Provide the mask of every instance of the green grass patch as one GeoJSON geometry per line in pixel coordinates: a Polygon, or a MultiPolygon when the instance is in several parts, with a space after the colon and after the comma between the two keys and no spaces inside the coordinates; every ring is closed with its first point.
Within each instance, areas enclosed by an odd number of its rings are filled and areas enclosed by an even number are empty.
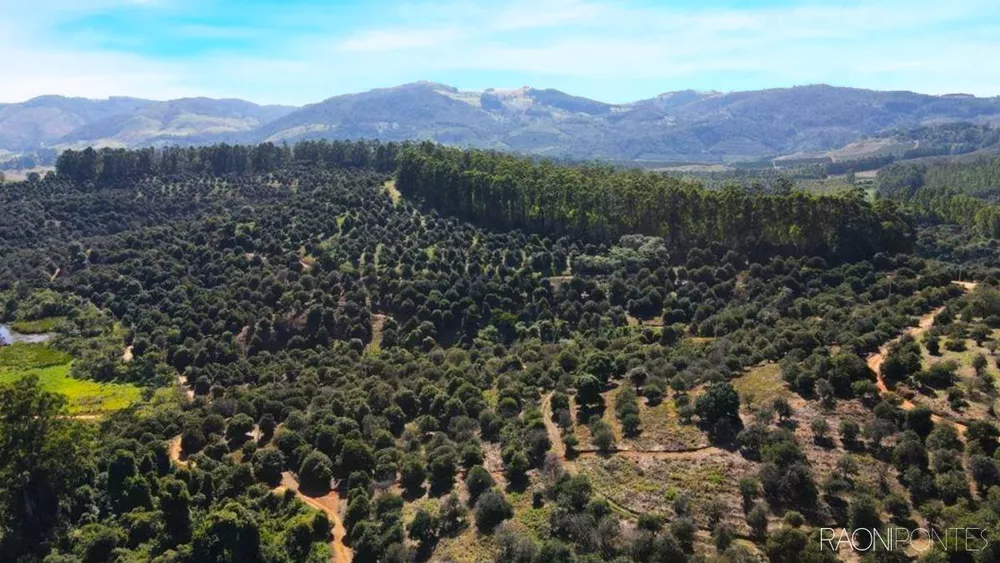
{"type": "Polygon", "coordinates": [[[395,180],[390,180],[385,183],[384,187],[386,192],[392,201],[394,205],[398,205],[398,204],[402,198],[402,194],[397,190],[395,180]]]}
{"type": "Polygon", "coordinates": [[[706,481],[714,485],[719,486],[723,484],[726,478],[718,471],[714,470],[709,472],[706,476],[706,481]]]}
{"type": "MultiPolygon", "coordinates": [[[[490,535],[482,535],[475,531],[475,525],[471,524],[456,536],[441,538],[435,550],[433,560],[438,561],[447,561],[457,563],[480,563],[486,561],[493,561],[499,552],[494,536],[490,535]]],[[[471,522],[473,518],[471,512],[469,517],[471,522]]]]}
{"type": "Polygon", "coordinates": [[[499,390],[492,388],[483,391],[482,394],[484,402],[491,408],[496,408],[498,401],[498,396],[499,390]]]}
{"type": "Polygon", "coordinates": [[[77,379],[70,376],[71,357],[63,352],[43,344],[16,344],[0,348],[0,385],[11,384],[27,375],[37,375],[40,385],[44,390],[65,395],[68,401],[68,410],[71,415],[100,414],[122,409],[139,400],[141,396],[141,389],[131,384],[106,383],[77,379]]]}
{"type": "Polygon", "coordinates": [[[34,320],[25,320],[15,321],[10,324],[11,328],[15,331],[24,334],[40,334],[54,331],[59,324],[65,320],[65,317],[50,317],[34,320]]]}
{"type": "Polygon", "coordinates": [[[16,372],[69,364],[72,358],[67,354],[50,346],[44,345],[18,343],[10,346],[0,347],[0,370],[7,372],[16,372]]]}
{"type": "Polygon", "coordinates": [[[693,336],[682,339],[678,345],[689,347],[694,349],[698,349],[714,341],[714,337],[693,336]]]}
{"type": "Polygon", "coordinates": [[[772,400],[778,397],[789,397],[790,393],[781,376],[780,365],[769,363],[751,369],[745,374],[732,381],[734,387],[746,404],[751,404],[761,400],[772,400]]]}
{"type": "Polygon", "coordinates": [[[549,533],[549,525],[552,508],[552,503],[548,502],[538,508],[532,507],[531,492],[512,492],[505,495],[514,508],[516,522],[522,526],[537,540],[546,538],[549,533]]]}
{"type": "Polygon", "coordinates": [[[673,399],[668,398],[654,406],[648,406],[644,400],[639,400],[641,427],[641,433],[636,437],[631,439],[632,443],[641,448],[652,449],[659,447],[670,450],[691,448],[708,445],[707,436],[695,425],[682,423],[673,399]]]}

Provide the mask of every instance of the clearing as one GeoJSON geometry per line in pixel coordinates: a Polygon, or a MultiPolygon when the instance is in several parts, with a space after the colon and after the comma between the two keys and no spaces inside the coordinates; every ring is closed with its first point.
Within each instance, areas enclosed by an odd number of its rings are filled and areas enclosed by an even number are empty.
{"type": "Polygon", "coordinates": [[[393,202],[397,206],[402,198],[402,194],[397,190],[395,179],[387,181],[384,185],[387,194],[393,202]]]}
{"type": "Polygon", "coordinates": [[[70,370],[72,358],[67,354],[46,344],[30,344],[18,343],[0,348],[0,384],[9,384],[27,375],[37,375],[42,388],[48,391],[62,394],[67,397],[69,414],[73,416],[98,415],[122,409],[139,400],[142,391],[132,384],[106,383],[77,379],[70,376],[70,370]]]}
{"type": "Polygon", "coordinates": [[[789,398],[791,393],[781,376],[780,366],[775,363],[766,363],[751,369],[743,375],[733,380],[733,385],[746,405],[753,405],[759,401],[769,402],[779,397],[789,398]]]}
{"type": "Polygon", "coordinates": [[[20,333],[33,335],[54,332],[56,328],[61,322],[65,320],[65,317],[47,317],[42,319],[32,320],[21,320],[10,323],[10,327],[15,331],[20,333]]]}

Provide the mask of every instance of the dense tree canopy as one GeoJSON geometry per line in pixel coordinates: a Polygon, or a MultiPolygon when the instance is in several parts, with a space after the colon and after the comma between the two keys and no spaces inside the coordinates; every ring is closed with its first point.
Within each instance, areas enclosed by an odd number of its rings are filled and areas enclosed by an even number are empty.
{"type": "MultiPolygon", "coordinates": [[[[0,483],[0,550],[19,561],[292,562],[338,560],[349,549],[355,560],[658,561],[824,558],[808,549],[817,526],[919,516],[943,525],[978,518],[996,530],[997,440],[992,329],[1000,327],[1000,300],[989,241],[961,226],[922,228],[914,238],[910,219],[892,204],[868,202],[860,196],[766,195],[735,189],[716,191],[649,173],[570,166],[426,145],[309,142],[296,145],[65,152],[55,174],[3,187],[0,202],[0,321],[18,326],[49,322],[58,334],[51,343],[0,348],[0,378],[14,372],[22,350],[56,350],[73,358],[71,374],[80,379],[139,385],[141,401],[98,419],[76,418],[32,376],[0,385],[0,483]],[[924,361],[935,340],[942,354],[973,346],[984,356],[966,368],[924,361]],[[920,319],[933,320],[920,338],[896,338],[920,319]],[[981,285],[969,294],[951,281],[971,274],[981,285]],[[980,251],[974,268],[954,259],[980,251]],[[882,348],[885,358],[878,370],[867,361],[882,348]]],[[[26,370],[45,377],[48,364],[26,370]]]]}

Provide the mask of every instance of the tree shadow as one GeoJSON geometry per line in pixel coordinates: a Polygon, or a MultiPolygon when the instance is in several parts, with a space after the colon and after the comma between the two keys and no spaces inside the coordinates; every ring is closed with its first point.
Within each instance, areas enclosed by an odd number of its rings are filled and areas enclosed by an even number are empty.
{"type": "Polygon", "coordinates": [[[421,498],[428,492],[427,488],[422,485],[415,489],[403,488],[401,494],[402,498],[407,502],[413,502],[421,498]]]}
{"type": "Polygon", "coordinates": [[[823,496],[824,501],[830,509],[830,516],[835,523],[840,526],[844,526],[848,522],[849,506],[848,502],[837,496],[828,494],[823,496]]]}
{"type": "Polygon", "coordinates": [[[842,437],[840,441],[844,450],[854,453],[860,453],[865,450],[865,446],[863,441],[857,439],[853,440],[844,440],[842,437]]]}
{"type": "Polygon", "coordinates": [[[606,406],[603,401],[595,404],[579,404],[576,415],[576,419],[577,424],[588,425],[594,417],[602,418],[606,410],[606,406]]]}
{"type": "Polygon", "coordinates": [[[318,498],[326,496],[333,492],[337,492],[335,488],[330,484],[326,488],[307,485],[300,482],[298,484],[298,491],[303,495],[312,498],[318,498]]]}
{"type": "Polygon", "coordinates": [[[526,474],[524,477],[513,480],[508,481],[505,488],[505,492],[512,493],[522,493],[526,491],[530,481],[526,474]]]}
{"type": "Polygon", "coordinates": [[[442,497],[452,492],[455,486],[454,479],[450,481],[444,482],[431,482],[429,487],[428,494],[431,497],[442,497]]]}
{"type": "Polygon", "coordinates": [[[431,541],[423,542],[419,542],[417,548],[414,552],[414,560],[418,562],[428,561],[432,556],[439,542],[439,541],[436,537],[431,541]]]}
{"type": "Polygon", "coordinates": [[[790,418],[786,419],[780,420],[775,424],[779,427],[793,432],[799,427],[799,423],[797,420],[790,418]]]}
{"type": "Polygon", "coordinates": [[[814,437],[813,442],[818,446],[825,449],[831,449],[835,447],[833,439],[827,436],[823,437],[814,437]]]}

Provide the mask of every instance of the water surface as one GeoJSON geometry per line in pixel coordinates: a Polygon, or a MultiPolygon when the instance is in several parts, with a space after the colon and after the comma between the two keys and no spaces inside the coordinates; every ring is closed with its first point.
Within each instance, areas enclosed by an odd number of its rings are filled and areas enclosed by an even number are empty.
{"type": "Polygon", "coordinates": [[[25,334],[19,333],[13,330],[8,325],[0,324],[0,346],[18,343],[28,343],[30,344],[47,342],[55,336],[55,333],[25,334]]]}

